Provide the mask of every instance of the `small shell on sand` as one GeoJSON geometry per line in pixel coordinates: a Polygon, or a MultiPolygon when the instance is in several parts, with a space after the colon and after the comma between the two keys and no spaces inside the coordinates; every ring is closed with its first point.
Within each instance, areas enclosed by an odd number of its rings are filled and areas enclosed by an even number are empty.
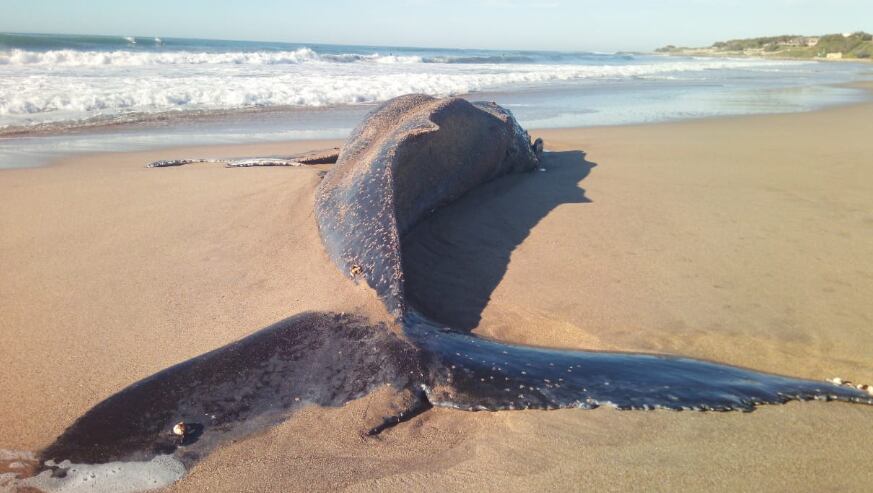
{"type": "Polygon", "coordinates": [[[187,432],[187,427],[185,423],[184,422],[180,422],[175,425],[172,429],[173,434],[177,436],[185,436],[187,432]]]}
{"type": "Polygon", "coordinates": [[[842,379],[838,377],[834,377],[829,381],[835,385],[842,385],[845,383],[842,379]]]}

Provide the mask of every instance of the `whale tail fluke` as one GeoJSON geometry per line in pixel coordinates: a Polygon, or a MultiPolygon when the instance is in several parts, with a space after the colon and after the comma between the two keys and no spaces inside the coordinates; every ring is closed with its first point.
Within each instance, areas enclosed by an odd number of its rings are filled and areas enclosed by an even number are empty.
{"type": "Polygon", "coordinates": [[[785,377],[711,362],[681,357],[641,354],[562,350],[513,345],[484,339],[443,328],[420,317],[410,316],[407,320],[407,334],[435,363],[427,396],[433,405],[468,410],[591,408],[607,405],[620,409],[670,409],[674,410],[751,411],[758,405],[783,403],[793,400],[833,400],[873,404],[873,396],[858,389],[826,382],[785,377]]]}

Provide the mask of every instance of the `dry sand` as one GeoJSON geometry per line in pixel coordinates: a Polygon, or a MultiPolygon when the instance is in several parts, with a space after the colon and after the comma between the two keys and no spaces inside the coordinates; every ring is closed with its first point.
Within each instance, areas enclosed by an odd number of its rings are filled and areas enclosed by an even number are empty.
{"type": "MultiPolygon", "coordinates": [[[[552,151],[584,150],[594,167],[570,182],[567,197],[587,197],[547,208],[537,222],[519,230],[521,244],[511,253],[475,330],[480,335],[544,346],[667,352],[817,379],[837,376],[873,383],[873,122],[873,104],[865,104],[804,114],[733,118],[654,125],[536,132],[552,151]]],[[[3,370],[0,379],[0,448],[34,450],[47,444],[85,410],[134,381],[302,310],[379,310],[369,293],[346,282],[322,252],[312,216],[312,192],[318,181],[317,168],[228,169],[206,164],[158,170],[141,168],[149,160],[182,156],[271,154],[331,146],[331,141],[78,156],[47,168],[0,171],[0,333],[3,370]]],[[[434,410],[369,440],[360,437],[373,395],[338,409],[309,409],[275,429],[218,450],[173,488],[180,491],[238,491],[335,489],[380,490],[674,489],[867,490],[873,478],[873,407],[829,403],[797,403],[763,408],[753,413],[621,412],[610,409],[481,413],[434,410]]],[[[517,226],[519,208],[549,199],[550,185],[573,173],[556,168],[480,196],[477,220],[517,226]]]]}

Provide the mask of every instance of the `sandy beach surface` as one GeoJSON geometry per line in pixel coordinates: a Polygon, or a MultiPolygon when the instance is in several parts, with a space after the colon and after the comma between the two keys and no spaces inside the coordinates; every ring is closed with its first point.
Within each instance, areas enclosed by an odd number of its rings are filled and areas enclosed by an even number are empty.
{"type": "MultiPolygon", "coordinates": [[[[635,126],[535,131],[555,154],[544,171],[490,185],[443,212],[432,232],[459,240],[438,258],[473,257],[486,266],[470,309],[458,313],[481,336],[540,346],[679,354],[816,380],[835,377],[873,384],[873,124],[873,103],[800,114],[744,117],[635,126]],[[477,233],[503,235],[512,251],[494,251],[474,241],[477,233]]],[[[145,170],[146,161],[176,157],[266,155],[329,147],[337,142],[298,142],[251,146],[229,146],[73,157],[47,167],[0,171],[0,336],[0,396],[0,449],[39,450],[86,410],[128,385],[169,366],[228,343],[280,319],[307,310],[362,311],[378,319],[382,309],[371,293],[346,281],[323,252],[313,218],[313,192],[325,167],[228,169],[208,164],[145,170]]],[[[376,393],[335,409],[308,408],[283,424],[215,451],[171,489],[178,491],[451,490],[776,490],[866,491],[873,480],[873,407],[815,402],[764,407],[752,413],[623,412],[610,409],[476,413],[435,409],[372,438],[361,438],[371,404],[385,397],[376,393]]],[[[451,277],[458,262],[433,264],[451,277]]]]}

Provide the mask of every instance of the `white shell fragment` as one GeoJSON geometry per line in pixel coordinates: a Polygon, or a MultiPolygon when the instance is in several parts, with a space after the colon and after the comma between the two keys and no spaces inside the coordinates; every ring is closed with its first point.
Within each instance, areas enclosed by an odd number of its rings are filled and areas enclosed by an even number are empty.
{"type": "Polygon", "coordinates": [[[177,436],[185,436],[187,432],[187,427],[185,423],[184,422],[180,422],[175,425],[174,426],[172,430],[173,434],[177,436]]]}
{"type": "Polygon", "coordinates": [[[844,380],[838,377],[833,378],[828,380],[829,382],[839,386],[853,387],[870,395],[873,396],[873,385],[863,384],[854,384],[852,381],[844,380]]]}

